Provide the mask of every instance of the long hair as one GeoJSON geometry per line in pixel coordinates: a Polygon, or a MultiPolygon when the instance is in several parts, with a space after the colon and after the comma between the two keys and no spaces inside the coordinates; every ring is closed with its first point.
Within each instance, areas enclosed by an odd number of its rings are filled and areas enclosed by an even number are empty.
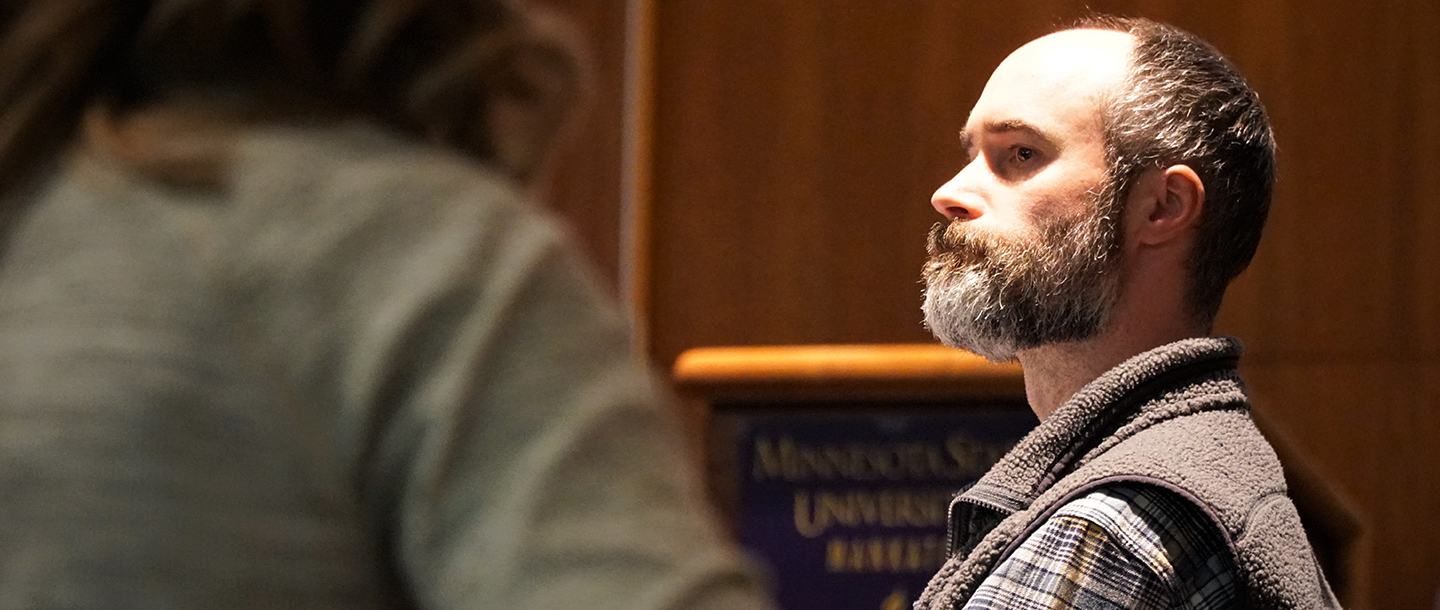
{"type": "Polygon", "coordinates": [[[163,180],[191,180],[162,159],[167,153],[147,144],[157,138],[128,138],[122,124],[134,113],[178,99],[211,99],[238,121],[280,118],[293,114],[366,117],[397,130],[469,153],[513,176],[524,179],[538,165],[579,94],[582,68],[559,20],[507,0],[9,0],[0,7],[0,191],[7,190],[78,138],[84,145],[103,148],[121,164],[163,180]]]}

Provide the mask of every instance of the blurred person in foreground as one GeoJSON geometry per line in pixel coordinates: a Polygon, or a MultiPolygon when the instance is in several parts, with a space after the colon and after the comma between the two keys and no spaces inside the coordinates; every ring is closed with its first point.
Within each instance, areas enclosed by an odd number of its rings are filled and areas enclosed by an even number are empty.
{"type": "Polygon", "coordinates": [[[0,608],[755,608],[765,604],[750,573],[713,529],[648,372],[629,352],[625,325],[552,221],[526,206],[518,187],[537,166],[578,89],[579,65],[539,15],[503,0],[17,0],[0,7],[0,174],[4,191],[0,301],[0,608]]]}
{"type": "Polygon", "coordinates": [[[1018,359],[1024,368],[1027,399],[1042,423],[951,505],[952,554],[917,603],[917,610],[1001,608],[1319,608],[1337,605],[1311,551],[1273,451],[1251,422],[1248,397],[1236,369],[1242,348],[1234,338],[1209,336],[1226,287],[1248,264],[1258,244],[1273,185],[1274,141],[1261,101],[1232,65],[1216,49],[1189,33],[1147,20],[1098,17],[1021,46],[995,69],[961,134],[970,162],[934,194],[933,206],[949,220],[931,233],[924,308],[927,324],[942,342],[997,360],[1018,359]]]}

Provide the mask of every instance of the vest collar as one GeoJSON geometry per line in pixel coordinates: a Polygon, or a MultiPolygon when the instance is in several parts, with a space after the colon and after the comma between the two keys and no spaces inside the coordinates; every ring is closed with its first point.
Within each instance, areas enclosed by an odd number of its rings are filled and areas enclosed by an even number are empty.
{"type": "Polygon", "coordinates": [[[1084,386],[1024,438],[980,479],[952,501],[950,509],[950,552],[967,554],[984,535],[1004,518],[1029,507],[1036,498],[1064,476],[1110,446],[1159,421],[1208,407],[1174,399],[1200,379],[1212,379],[1238,390],[1241,386],[1236,368],[1242,349],[1239,340],[1231,337],[1192,338],[1161,346],[1133,357],[1084,386]]]}

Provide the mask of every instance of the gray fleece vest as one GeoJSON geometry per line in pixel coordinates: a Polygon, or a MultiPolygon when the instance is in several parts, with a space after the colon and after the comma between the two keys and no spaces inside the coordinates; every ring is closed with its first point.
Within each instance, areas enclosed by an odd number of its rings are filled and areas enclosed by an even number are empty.
{"type": "Polygon", "coordinates": [[[1085,386],[1021,441],[972,487],[957,497],[951,507],[951,556],[916,603],[915,610],[949,610],[962,607],[985,577],[1064,504],[1109,483],[1128,482],[1161,486],[1191,501],[1213,520],[1232,552],[1243,585],[1242,606],[1251,609],[1303,609],[1339,607],[1315,559],[1287,490],[1278,458],[1249,418],[1249,403],[1236,369],[1241,348],[1234,338],[1198,338],[1176,342],[1133,357],[1085,386]]]}

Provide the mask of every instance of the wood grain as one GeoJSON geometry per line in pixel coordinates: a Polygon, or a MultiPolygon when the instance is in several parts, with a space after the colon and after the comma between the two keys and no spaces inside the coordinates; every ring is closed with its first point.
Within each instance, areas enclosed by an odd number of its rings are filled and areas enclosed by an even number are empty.
{"type": "Polygon", "coordinates": [[[1091,9],[1154,17],[1193,30],[1233,57],[1268,106],[1280,143],[1280,178],[1266,237],[1250,270],[1233,285],[1217,329],[1247,341],[1245,368],[1264,412],[1369,521],[1361,554],[1367,557],[1350,605],[1363,609],[1430,607],[1440,584],[1440,488],[1440,453],[1432,450],[1440,429],[1440,349],[1440,164],[1440,7],[1427,0],[1304,2],[1297,0],[979,2],[943,0],[885,3],[833,0],[822,3],[696,0],[656,2],[651,240],[648,328],[650,353],[663,368],[689,347],[727,345],[901,343],[929,341],[919,313],[923,233],[939,218],[928,205],[929,193],[960,167],[954,137],[993,67],[1016,46],[1091,9]]]}

